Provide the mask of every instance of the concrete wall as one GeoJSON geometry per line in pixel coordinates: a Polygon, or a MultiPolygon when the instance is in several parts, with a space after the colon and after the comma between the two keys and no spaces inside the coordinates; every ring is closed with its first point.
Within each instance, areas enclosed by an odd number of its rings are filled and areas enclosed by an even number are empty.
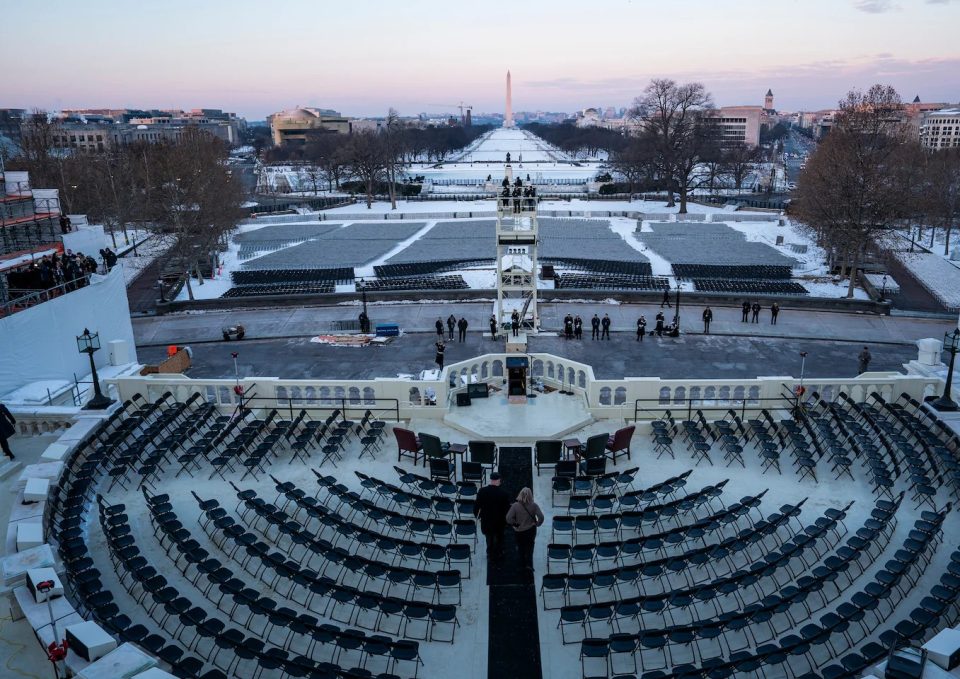
{"type": "Polygon", "coordinates": [[[108,276],[93,276],[90,285],[57,298],[0,319],[0,346],[4,347],[0,355],[0,394],[5,394],[32,382],[43,380],[72,381],[74,376],[88,375],[90,370],[87,356],[78,352],[76,338],[86,327],[92,332],[98,332],[102,348],[94,356],[98,368],[109,363],[109,340],[125,340],[128,344],[131,362],[136,362],[135,345],[122,269],[117,267],[108,276]]]}

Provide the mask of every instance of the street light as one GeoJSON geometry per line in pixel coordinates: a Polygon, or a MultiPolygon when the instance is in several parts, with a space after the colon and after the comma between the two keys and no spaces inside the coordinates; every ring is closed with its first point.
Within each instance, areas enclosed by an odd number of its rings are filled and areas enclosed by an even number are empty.
{"type": "Polygon", "coordinates": [[[676,331],[679,335],[680,327],[680,294],[682,285],[680,281],[677,282],[676,297],[676,312],[675,316],[676,326],[676,331]]]}
{"type": "Polygon", "coordinates": [[[166,301],[164,294],[164,290],[163,288],[164,282],[162,278],[157,280],[157,284],[160,294],[160,303],[165,303],[166,301]]]}
{"type": "Polygon", "coordinates": [[[950,359],[947,376],[942,396],[931,403],[931,406],[941,411],[954,411],[958,410],[958,404],[951,399],[953,370],[956,356],[960,349],[960,328],[955,328],[952,333],[945,333],[944,340],[943,349],[950,353],[950,359]]]}
{"type": "Polygon", "coordinates": [[[801,366],[800,370],[799,383],[796,389],[796,402],[794,412],[794,418],[799,420],[801,409],[801,400],[805,394],[805,390],[803,386],[805,367],[805,360],[808,354],[805,350],[800,352],[801,362],[801,366]]]}
{"type": "Polygon", "coordinates": [[[368,333],[369,318],[367,311],[367,295],[366,290],[367,284],[364,278],[360,278],[356,286],[361,290],[362,304],[362,319],[360,331],[363,333],[368,333]]]}
{"type": "Polygon", "coordinates": [[[887,274],[884,274],[882,278],[882,287],[881,291],[880,300],[881,302],[885,300],[885,291],[887,280],[887,274]]]}
{"type": "Polygon", "coordinates": [[[90,362],[93,385],[94,385],[94,397],[85,405],[83,409],[94,410],[100,410],[105,409],[112,404],[114,400],[105,396],[102,392],[100,387],[97,370],[95,364],[93,354],[101,348],[98,333],[91,333],[86,327],[82,335],[76,337],[79,352],[88,354],[90,362]]]}

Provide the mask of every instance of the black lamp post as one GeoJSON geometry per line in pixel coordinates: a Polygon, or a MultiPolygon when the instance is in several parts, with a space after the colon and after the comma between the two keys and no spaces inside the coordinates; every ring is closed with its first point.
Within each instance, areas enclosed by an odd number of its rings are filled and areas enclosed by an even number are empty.
{"type": "Polygon", "coordinates": [[[98,375],[95,364],[93,354],[101,348],[98,333],[91,333],[86,327],[82,335],[76,337],[79,353],[87,353],[89,357],[94,388],[94,397],[82,408],[89,410],[100,410],[105,409],[111,405],[114,401],[103,394],[100,387],[98,375]]]}
{"type": "Polygon", "coordinates": [[[367,304],[366,283],[364,278],[360,278],[358,282],[358,286],[361,290],[362,302],[362,309],[365,317],[367,317],[367,304]]]}
{"type": "Polygon", "coordinates": [[[679,334],[680,328],[680,300],[681,284],[678,280],[676,294],[676,313],[675,317],[676,323],[676,329],[679,334]]]}
{"type": "Polygon", "coordinates": [[[947,376],[942,396],[931,403],[934,408],[941,411],[954,411],[958,410],[958,404],[951,399],[953,370],[956,356],[960,349],[960,328],[955,328],[952,333],[945,333],[943,349],[950,353],[950,358],[947,376]]]}
{"type": "Polygon", "coordinates": [[[880,300],[881,302],[885,300],[885,291],[887,279],[887,275],[885,273],[882,278],[882,287],[881,291],[880,300]]]}
{"type": "Polygon", "coordinates": [[[164,282],[162,278],[157,280],[157,284],[159,289],[160,297],[160,303],[165,303],[166,301],[164,295],[164,287],[163,289],[164,282]]]}

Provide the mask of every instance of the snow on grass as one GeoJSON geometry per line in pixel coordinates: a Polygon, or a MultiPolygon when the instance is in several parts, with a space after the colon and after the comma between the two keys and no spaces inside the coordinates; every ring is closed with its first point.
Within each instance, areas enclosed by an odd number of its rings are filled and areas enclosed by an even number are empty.
{"type": "Polygon", "coordinates": [[[935,297],[949,310],[960,309],[960,269],[953,263],[939,255],[925,252],[896,252],[895,256],[913,275],[927,291],[935,297]]]}

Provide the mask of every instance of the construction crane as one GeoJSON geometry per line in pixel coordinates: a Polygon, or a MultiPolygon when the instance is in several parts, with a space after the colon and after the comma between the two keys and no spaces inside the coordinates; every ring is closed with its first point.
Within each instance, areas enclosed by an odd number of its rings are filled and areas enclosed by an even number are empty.
{"type": "Polygon", "coordinates": [[[460,114],[461,124],[465,126],[466,122],[465,111],[470,111],[474,106],[466,104],[462,101],[457,104],[444,104],[440,105],[434,104],[428,104],[427,106],[438,108],[447,107],[459,108],[460,114]]]}

